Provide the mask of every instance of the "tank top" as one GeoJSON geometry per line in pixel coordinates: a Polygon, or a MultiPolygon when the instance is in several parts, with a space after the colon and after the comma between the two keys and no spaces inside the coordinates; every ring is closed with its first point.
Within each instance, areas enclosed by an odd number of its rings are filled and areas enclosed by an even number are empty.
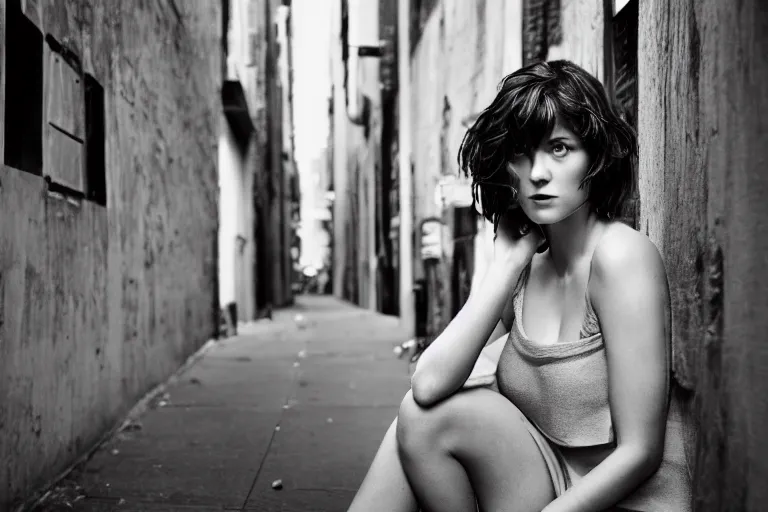
{"type": "MultiPolygon", "coordinates": [[[[615,438],[608,397],[608,376],[605,349],[598,318],[587,296],[585,316],[579,339],[547,345],[537,343],[526,336],[522,323],[523,302],[530,268],[526,268],[513,298],[514,319],[508,339],[500,355],[496,377],[499,392],[511,401],[547,439],[560,456],[570,480],[577,478],[572,468],[579,467],[590,470],[615,448],[615,438]],[[567,450],[594,446],[595,450],[567,450]],[[595,452],[604,454],[595,462],[595,452]]],[[[690,512],[691,490],[684,450],[684,434],[680,403],[670,393],[663,459],[658,471],[618,505],[632,510],[654,512],[690,512]]]]}

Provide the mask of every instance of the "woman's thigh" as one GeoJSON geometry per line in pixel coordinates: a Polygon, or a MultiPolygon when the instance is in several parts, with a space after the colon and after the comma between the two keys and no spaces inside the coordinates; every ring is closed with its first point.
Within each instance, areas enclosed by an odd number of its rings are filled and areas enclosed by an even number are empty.
{"type": "Polygon", "coordinates": [[[414,402],[409,393],[400,408],[398,440],[402,441],[401,449],[418,452],[421,447],[446,451],[462,464],[468,475],[482,510],[539,511],[555,497],[552,481],[542,454],[529,432],[522,414],[511,402],[498,393],[485,389],[473,389],[460,392],[432,408],[424,409],[414,402]]]}

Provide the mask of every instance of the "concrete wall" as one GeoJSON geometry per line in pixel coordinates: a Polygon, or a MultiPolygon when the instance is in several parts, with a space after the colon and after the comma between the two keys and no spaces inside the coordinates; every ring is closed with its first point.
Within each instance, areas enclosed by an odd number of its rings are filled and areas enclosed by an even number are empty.
{"type": "MultiPolygon", "coordinates": [[[[220,212],[220,258],[219,262],[220,302],[223,307],[232,302],[237,303],[238,319],[248,321],[261,315],[256,299],[257,292],[273,289],[272,268],[280,263],[280,259],[271,260],[263,255],[260,262],[257,258],[257,244],[264,254],[267,246],[281,248],[283,245],[270,243],[268,236],[258,241],[254,227],[256,222],[267,224],[274,222],[269,216],[257,220],[254,202],[255,182],[265,187],[269,184],[272,171],[270,166],[271,134],[267,114],[269,110],[267,81],[281,79],[276,74],[268,75],[268,58],[275,58],[274,54],[268,51],[269,25],[266,21],[267,9],[273,9],[272,16],[277,19],[274,7],[265,0],[230,0],[227,39],[227,79],[239,81],[243,89],[248,109],[256,128],[246,147],[236,141],[230,127],[223,121],[220,137],[219,152],[220,212]],[[257,275],[257,265],[267,266],[266,270],[257,275]],[[269,276],[270,282],[266,282],[265,276],[269,276]]],[[[264,203],[268,203],[270,195],[265,193],[264,203]]],[[[285,120],[281,119],[275,125],[285,125],[285,120]]]]}
{"type": "Polygon", "coordinates": [[[357,56],[357,46],[377,46],[379,42],[379,0],[349,0],[346,38],[341,26],[342,4],[340,0],[333,3],[331,49],[333,104],[332,134],[333,138],[334,215],[333,242],[333,293],[366,308],[378,309],[379,284],[377,278],[376,225],[381,164],[381,150],[380,146],[382,119],[378,58],[357,56]],[[347,62],[342,59],[342,48],[347,42],[350,46],[347,62]]]}
{"type": "MultiPolygon", "coordinates": [[[[357,296],[359,305],[374,310],[378,310],[377,254],[376,250],[378,194],[380,184],[381,156],[382,101],[380,86],[380,58],[359,57],[355,48],[351,48],[349,66],[349,92],[350,102],[348,113],[353,123],[350,127],[350,148],[353,154],[349,171],[358,175],[353,178],[356,183],[354,194],[356,216],[348,218],[355,232],[357,251],[357,296]],[[369,112],[365,118],[363,98],[367,98],[369,112]]],[[[350,46],[377,46],[379,42],[379,0],[350,0],[350,46]]]]}
{"type": "Polygon", "coordinates": [[[765,172],[767,129],[763,114],[768,106],[765,84],[768,79],[768,13],[760,1],[745,1],[736,6],[712,1],[670,3],[651,0],[640,11],[639,35],[641,224],[663,251],[672,288],[678,379],[695,392],[691,419],[698,427],[698,438],[694,443],[696,465],[694,485],[696,511],[761,510],[768,498],[765,483],[768,473],[765,456],[768,446],[762,430],[768,422],[768,404],[765,399],[768,368],[764,339],[768,324],[768,274],[766,267],[768,201],[768,178],[765,172]]]}
{"type": "Polygon", "coordinates": [[[348,121],[346,107],[344,80],[345,66],[342,57],[342,1],[331,1],[331,27],[329,56],[332,79],[332,92],[331,135],[333,167],[332,171],[334,192],[333,213],[333,295],[344,299],[347,277],[348,260],[347,249],[348,245],[346,220],[350,202],[348,196],[349,179],[347,166],[348,158],[348,121]]]}
{"type": "Polygon", "coordinates": [[[561,0],[561,21],[562,39],[560,43],[549,47],[547,59],[552,60],[564,58],[572,61],[584,68],[603,82],[605,78],[603,44],[605,20],[603,9],[604,0],[561,0]]]}
{"type": "MultiPolygon", "coordinates": [[[[215,332],[217,212],[216,141],[220,103],[220,8],[218,2],[147,2],[127,4],[113,0],[26,3],[42,30],[67,43],[82,60],[84,71],[93,75],[105,89],[107,207],[48,193],[43,177],[0,166],[0,431],[0,483],[0,509],[44,484],[95,443],[146,391],[162,381],[215,332]]],[[[0,50],[0,95],[5,93],[5,49],[0,50]]],[[[45,162],[46,175],[60,161],[45,162]]],[[[5,20],[7,2],[1,2],[0,19],[5,20]]],[[[3,21],[0,36],[6,37],[3,21]]]]}

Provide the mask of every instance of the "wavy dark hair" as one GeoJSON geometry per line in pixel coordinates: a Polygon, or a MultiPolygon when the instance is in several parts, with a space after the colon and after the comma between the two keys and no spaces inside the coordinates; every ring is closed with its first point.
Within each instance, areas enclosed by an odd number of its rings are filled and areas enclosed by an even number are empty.
{"type": "Polygon", "coordinates": [[[580,138],[590,158],[590,167],[581,185],[589,187],[589,202],[596,213],[605,218],[614,218],[622,215],[624,204],[631,194],[634,180],[634,163],[637,152],[636,134],[630,125],[621,118],[617,110],[610,102],[603,86],[596,78],[574,63],[564,60],[534,63],[513,72],[501,81],[495,99],[479,116],[465,134],[458,153],[459,169],[472,179],[473,207],[479,202],[483,216],[494,224],[494,232],[498,226],[500,216],[515,204],[518,187],[513,173],[508,172],[508,164],[514,154],[532,155],[543,139],[550,134],[558,117],[580,138]]]}

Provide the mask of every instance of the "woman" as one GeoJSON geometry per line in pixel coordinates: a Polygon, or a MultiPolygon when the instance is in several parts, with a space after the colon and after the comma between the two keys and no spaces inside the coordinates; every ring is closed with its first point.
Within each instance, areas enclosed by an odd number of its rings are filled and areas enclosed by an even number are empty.
{"type": "Polygon", "coordinates": [[[352,505],[350,511],[468,511],[563,512],[617,510],[665,512],[689,510],[690,493],[677,405],[670,397],[669,291],[662,258],[648,238],[616,220],[632,187],[632,162],[637,150],[634,132],[612,109],[600,82],[569,61],[554,61],[525,67],[503,79],[496,98],[467,132],[459,152],[459,165],[472,177],[476,200],[495,228],[494,255],[485,276],[456,317],[421,356],[407,394],[352,505]],[[508,337],[492,345],[502,347],[492,386],[473,386],[473,370],[486,344],[508,331],[508,337]]]}

